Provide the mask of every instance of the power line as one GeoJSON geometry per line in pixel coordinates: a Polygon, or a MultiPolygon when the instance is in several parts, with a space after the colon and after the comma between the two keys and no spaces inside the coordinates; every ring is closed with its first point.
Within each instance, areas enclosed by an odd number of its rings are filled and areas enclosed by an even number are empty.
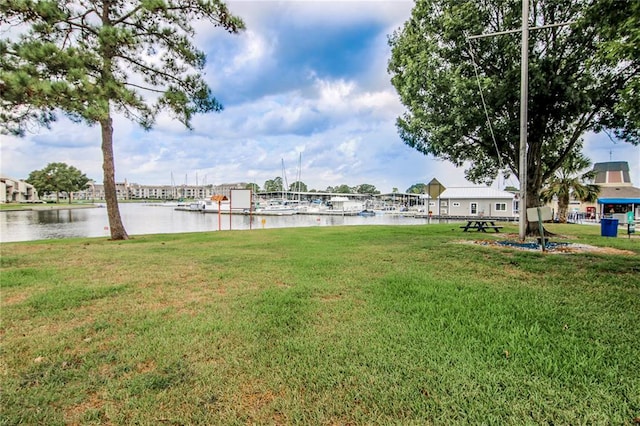
{"type": "Polygon", "coordinates": [[[482,88],[479,77],[478,68],[475,58],[473,48],[471,44],[471,39],[467,37],[469,46],[471,58],[474,68],[474,70],[479,91],[482,102],[485,115],[487,122],[498,158],[499,165],[501,170],[504,170],[504,166],[502,160],[502,156],[497,144],[497,143],[489,115],[482,88]]]}

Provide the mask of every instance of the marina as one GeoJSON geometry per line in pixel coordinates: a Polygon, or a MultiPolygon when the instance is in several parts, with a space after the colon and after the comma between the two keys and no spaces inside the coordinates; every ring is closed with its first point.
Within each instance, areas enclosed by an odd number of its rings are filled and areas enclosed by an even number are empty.
{"type": "MultiPolygon", "coordinates": [[[[223,231],[228,230],[253,230],[295,227],[372,225],[424,225],[438,220],[422,217],[416,217],[409,214],[384,214],[369,216],[333,214],[308,213],[288,215],[272,215],[259,212],[221,215],[222,221],[217,214],[203,214],[197,211],[185,211],[189,206],[179,206],[175,203],[120,203],[120,210],[123,222],[130,236],[149,234],[223,231]]],[[[109,228],[106,208],[97,205],[86,208],[64,208],[60,205],[55,208],[0,212],[0,242],[11,242],[53,239],[90,237],[109,237],[109,228]]]]}

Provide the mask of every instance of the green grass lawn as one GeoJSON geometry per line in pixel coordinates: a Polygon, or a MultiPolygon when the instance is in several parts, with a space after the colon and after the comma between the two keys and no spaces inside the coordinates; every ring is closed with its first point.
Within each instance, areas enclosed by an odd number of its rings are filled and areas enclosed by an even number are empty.
{"type": "MultiPolygon", "coordinates": [[[[491,234],[463,233],[455,225],[327,227],[140,236],[124,242],[84,239],[1,244],[2,383],[0,424],[140,424],[144,425],[239,424],[632,424],[640,415],[640,239],[599,237],[599,226],[549,225],[550,230],[570,237],[569,241],[628,250],[626,254],[610,253],[548,254],[457,243],[463,239],[499,238],[491,234]]],[[[517,232],[517,226],[506,224],[506,232],[517,232]]]]}

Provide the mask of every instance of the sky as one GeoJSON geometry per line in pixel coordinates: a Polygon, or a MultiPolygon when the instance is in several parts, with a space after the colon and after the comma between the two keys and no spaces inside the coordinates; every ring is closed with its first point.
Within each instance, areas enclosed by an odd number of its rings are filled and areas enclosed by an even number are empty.
{"type": "MultiPolygon", "coordinates": [[[[227,2],[231,12],[245,20],[247,29],[239,35],[229,35],[222,30],[199,25],[195,44],[207,53],[205,78],[217,99],[225,106],[222,112],[196,116],[192,132],[164,113],[160,115],[152,131],[145,131],[122,117],[114,118],[114,149],[117,181],[151,185],[214,184],[250,182],[263,187],[266,180],[282,177],[289,185],[299,178],[311,189],[324,190],[329,186],[371,184],[382,192],[404,191],[412,185],[438,179],[445,187],[472,186],[464,177],[464,168],[457,168],[448,162],[424,155],[404,144],[398,135],[395,122],[404,109],[386,71],[390,53],[387,38],[410,17],[413,2],[401,0],[348,0],[334,1],[312,0],[282,1],[236,0],[227,2]]],[[[77,168],[98,183],[102,182],[102,159],[99,127],[73,123],[61,115],[51,129],[34,128],[23,138],[1,135],[0,165],[3,176],[21,179],[52,162],[64,162],[77,168]]],[[[585,153],[593,162],[628,161],[634,185],[640,186],[640,147],[613,140],[604,134],[585,136],[585,153]]],[[[496,180],[493,187],[518,186],[517,177],[496,180]]]]}

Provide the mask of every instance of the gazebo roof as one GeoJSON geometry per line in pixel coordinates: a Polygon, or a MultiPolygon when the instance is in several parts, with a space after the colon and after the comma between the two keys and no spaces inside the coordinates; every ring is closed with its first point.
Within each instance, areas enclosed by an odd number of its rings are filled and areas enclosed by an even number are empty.
{"type": "Polygon", "coordinates": [[[623,204],[627,203],[640,204],[640,188],[629,186],[621,186],[617,187],[602,187],[598,198],[598,204],[623,204]]]}
{"type": "Polygon", "coordinates": [[[628,163],[624,161],[616,161],[614,162],[606,162],[594,164],[593,170],[596,174],[594,182],[597,184],[603,184],[605,185],[610,184],[614,185],[624,184],[631,185],[630,175],[630,171],[628,163]]]}

